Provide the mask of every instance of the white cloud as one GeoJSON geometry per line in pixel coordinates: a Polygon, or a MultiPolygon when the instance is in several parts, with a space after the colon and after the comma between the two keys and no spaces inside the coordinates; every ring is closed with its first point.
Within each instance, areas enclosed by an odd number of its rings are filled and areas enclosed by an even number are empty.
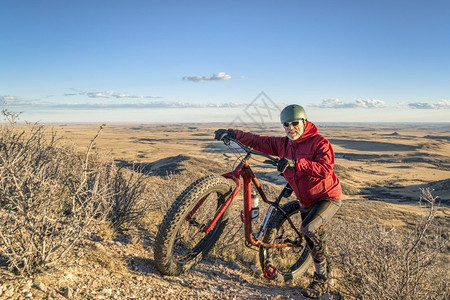
{"type": "Polygon", "coordinates": [[[193,75],[191,76],[187,76],[183,77],[183,80],[193,81],[193,82],[212,81],[225,81],[230,80],[232,79],[231,75],[227,74],[224,72],[220,72],[216,74],[212,74],[214,75],[210,77],[193,75]]]}
{"type": "Polygon", "coordinates": [[[381,100],[372,99],[366,100],[360,99],[362,100],[357,100],[353,102],[344,102],[336,98],[334,99],[324,99],[321,104],[315,104],[311,105],[314,107],[327,108],[381,108],[386,106],[385,102],[381,100]]]}
{"type": "Polygon", "coordinates": [[[20,107],[24,109],[59,109],[63,110],[68,109],[80,110],[87,109],[102,109],[109,108],[113,109],[140,108],[226,108],[243,107],[247,105],[247,104],[235,102],[219,103],[199,103],[175,101],[146,101],[147,98],[158,98],[160,97],[131,95],[123,94],[108,91],[106,92],[85,92],[74,94],[69,94],[70,96],[75,95],[86,95],[92,98],[116,98],[117,100],[95,102],[73,103],[63,103],[35,100],[31,100],[23,99],[19,97],[10,95],[0,95],[0,104],[13,107],[20,107]],[[125,98],[142,99],[124,102],[119,99],[125,98]]]}
{"type": "Polygon", "coordinates": [[[10,95],[0,95],[0,104],[5,105],[14,106],[27,105],[35,103],[35,101],[29,100],[24,99],[16,96],[10,95]]]}
{"type": "Polygon", "coordinates": [[[3,95],[5,96],[0,96],[0,101],[5,102],[12,102],[17,100],[19,99],[15,96],[9,95],[3,95]]]}
{"type": "Polygon", "coordinates": [[[218,108],[241,107],[247,104],[232,102],[218,104],[210,103],[200,103],[165,101],[154,101],[152,102],[146,102],[124,103],[118,103],[120,102],[112,103],[104,103],[106,102],[99,103],[95,103],[69,104],[61,104],[54,107],[61,108],[75,108],[82,109],[87,108],[92,109],[99,108],[97,109],[110,108],[218,108]]]}
{"type": "Polygon", "coordinates": [[[407,105],[411,108],[416,109],[450,109],[450,100],[442,100],[436,103],[426,102],[418,102],[410,103],[407,105]]]}
{"type": "Polygon", "coordinates": [[[90,92],[86,93],[87,96],[91,98],[109,98],[109,96],[110,96],[112,92],[90,92]]]}
{"type": "Polygon", "coordinates": [[[386,106],[385,102],[381,100],[373,99],[370,99],[366,100],[356,100],[356,105],[357,107],[366,108],[382,108],[386,106]]]}
{"type": "Polygon", "coordinates": [[[84,95],[89,97],[90,98],[102,98],[109,99],[107,98],[126,99],[126,98],[133,99],[158,99],[162,97],[156,96],[139,95],[135,95],[127,94],[122,92],[106,91],[100,91],[88,92],[80,91],[75,89],[71,89],[77,93],[67,93],[63,95],[66,96],[77,96],[84,95]]]}
{"type": "Polygon", "coordinates": [[[199,103],[167,101],[155,101],[151,102],[135,102],[131,103],[117,102],[98,102],[76,103],[69,103],[45,105],[36,105],[36,107],[55,109],[73,109],[77,110],[90,109],[88,110],[97,109],[104,109],[106,108],[111,109],[144,108],[197,108],[224,108],[243,107],[247,105],[243,103],[231,102],[216,104],[218,103],[199,103]]]}

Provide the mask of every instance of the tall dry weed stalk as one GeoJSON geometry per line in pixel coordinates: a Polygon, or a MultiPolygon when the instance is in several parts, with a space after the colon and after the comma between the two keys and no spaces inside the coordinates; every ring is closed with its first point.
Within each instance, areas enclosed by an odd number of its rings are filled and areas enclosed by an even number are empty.
{"type": "Polygon", "coordinates": [[[334,222],[334,226],[329,226],[329,240],[334,253],[334,266],[338,273],[340,289],[351,296],[361,299],[445,299],[449,297],[448,291],[449,271],[442,258],[447,249],[448,240],[441,232],[428,230],[436,214],[436,198],[432,196],[429,190],[423,190],[419,203],[424,214],[417,216],[415,230],[406,233],[394,227],[390,228],[377,224],[372,220],[350,220],[334,222]]]}

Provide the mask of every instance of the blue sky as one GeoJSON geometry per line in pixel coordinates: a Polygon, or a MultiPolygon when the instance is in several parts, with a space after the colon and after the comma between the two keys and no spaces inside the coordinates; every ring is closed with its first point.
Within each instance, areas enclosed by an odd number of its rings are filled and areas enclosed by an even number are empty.
{"type": "Polygon", "coordinates": [[[383,1],[330,1],[114,1],[92,0],[64,1],[2,0],[0,6],[0,99],[9,110],[23,112],[22,120],[47,122],[188,122],[231,121],[238,118],[250,121],[249,106],[257,110],[262,101],[271,105],[273,114],[264,114],[265,121],[277,121],[277,111],[287,104],[296,103],[304,106],[310,120],[320,122],[333,121],[446,122],[450,121],[450,1],[383,1]]]}

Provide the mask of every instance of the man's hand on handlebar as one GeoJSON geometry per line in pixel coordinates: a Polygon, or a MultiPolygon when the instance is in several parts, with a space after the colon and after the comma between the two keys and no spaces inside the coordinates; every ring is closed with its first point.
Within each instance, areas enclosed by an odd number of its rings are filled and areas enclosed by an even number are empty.
{"type": "Polygon", "coordinates": [[[277,170],[282,173],[286,170],[286,168],[294,169],[296,164],[296,161],[292,159],[282,158],[278,161],[277,168],[277,170]]]}
{"type": "Polygon", "coordinates": [[[233,130],[229,129],[219,129],[215,131],[215,139],[217,140],[224,141],[230,139],[230,138],[233,139],[235,138],[235,133],[233,130]]]}

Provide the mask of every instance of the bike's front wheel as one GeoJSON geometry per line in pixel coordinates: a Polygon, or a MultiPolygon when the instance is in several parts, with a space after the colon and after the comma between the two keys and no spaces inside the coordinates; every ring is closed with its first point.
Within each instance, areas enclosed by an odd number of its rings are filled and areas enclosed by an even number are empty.
{"type": "Polygon", "coordinates": [[[154,257],[156,266],[161,273],[167,275],[179,275],[189,270],[206,256],[222,233],[227,221],[226,211],[207,234],[204,231],[216,214],[217,210],[220,208],[232,191],[229,181],[221,176],[211,175],[199,179],[188,187],[176,200],[166,215],[160,227],[156,237],[154,249],[154,257]]]}
{"type": "MultiPolygon", "coordinates": [[[[261,246],[259,252],[260,262],[263,272],[269,270],[274,279],[281,282],[286,282],[300,277],[308,268],[312,262],[312,257],[304,239],[298,236],[286,218],[281,212],[276,210],[270,219],[263,240],[266,244],[284,244],[289,243],[294,244],[298,244],[298,247],[268,248],[261,246]]],[[[300,228],[302,220],[298,201],[292,201],[285,204],[281,207],[286,213],[292,221],[294,225],[300,228]]]]}

